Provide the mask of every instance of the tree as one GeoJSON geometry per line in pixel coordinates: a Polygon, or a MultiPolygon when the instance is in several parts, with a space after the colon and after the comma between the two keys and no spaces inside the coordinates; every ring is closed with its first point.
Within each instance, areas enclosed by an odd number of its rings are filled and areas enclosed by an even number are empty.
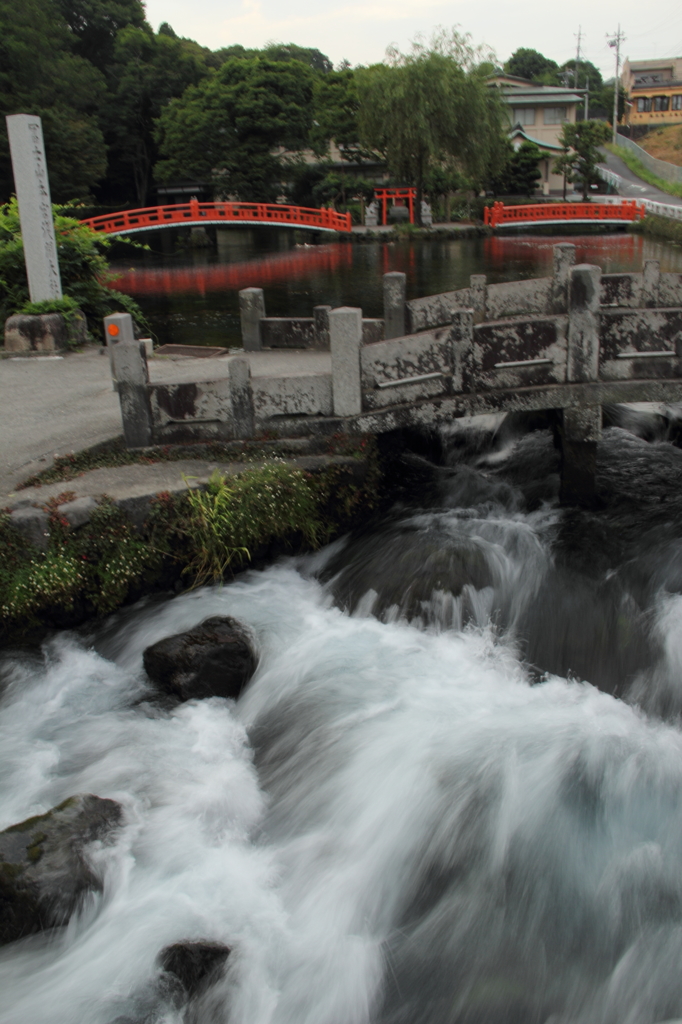
{"type": "Polygon", "coordinates": [[[180,97],[188,86],[197,84],[210,73],[203,60],[200,48],[196,44],[165,32],[154,34],[146,24],[143,28],[130,26],[119,31],[116,37],[110,65],[110,87],[103,109],[111,157],[115,169],[108,182],[108,188],[122,196],[134,194],[137,207],[146,205],[151,181],[152,168],[159,156],[154,134],[156,122],[165,106],[172,98],[180,97]]]}
{"type": "Polygon", "coordinates": [[[515,152],[509,143],[508,160],[501,173],[490,182],[491,188],[496,195],[522,195],[531,196],[542,176],[539,167],[539,162],[546,155],[535,143],[524,141],[515,152]]]}
{"type": "Polygon", "coordinates": [[[55,5],[71,32],[74,40],[74,51],[104,73],[108,73],[117,35],[120,30],[131,25],[141,28],[146,24],[144,7],[141,0],[55,0],[55,5]]]}
{"type": "MultiPolygon", "coordinates": [[[[59,202],[87,196],[106,171],[106,151],[97,115],[107,85],[100,72],[75,52],[72,34],[51,0],[27,0],[18,5],[6,0],[0,0],[0,111],[2,115],[28,112],[42,117],[52,196],[59,202]]],[[[0,135],[0,199],[8,199],[14,189],[7,137],[3,131],[0,135]]]]}
{"type": "Polygon", "coordinates": [[[224,63],[218,72],[186,90],[181,98],[173,100],[164,108],[158,121],[157,136],[162,158],[156,166],[155,173],[158,180],[197,179],[211,182],[219,191],[246,201],[274,201],[280,189],[286,162],[283,151],[295,152],[307,146],[311,125],[314,76],[309,67],[298,61],[270,61],[263,58],[233,58],[224,63]]]}
{"type": "Polygon", "coordinates": [[[561,84],[558,74],[559,68],[557,63],[531,48],[519,48],[511,56],[503,67],[507,74],[541,84],[556,85],[561,84]]]}
{"type": "Polygon", "coordinates": [[[555,163],[555,173],[565,173],[566,179],[579,185],[582,190],[582,198],[586,200],[590,185],[598,179],[596,168],[601,156],[599,147],[610,138],[611,132],[608,125],[600,121],[580,121],[573,123],[567,122],[563,125],[560,140],[564,153],[555,163]]]}
{"type": "Polygon", "coordinates": [[[576,82],[576,61],[574,57],[561,65],[561,77],[565,77],[565,84],[569,87],[583,89],[587,85],[591,97],[599,93],[603,86],[603,79],[601,73],[597,67],[589,61],[581,60],[578,64],[578,77],[576,82]]]}
{"type": "MultiPolygon", "coordinates": [[[[84,312],[92,335],[100,334],[102,317],[122,309],[130,313],[142,329],[149,330],[148,325],[139,307],[131,297],[110,289],[105,282],[113,280],[105,255],[113,240],[96,232],[64,213],[60,207],[54,205],[53,212],[61,281],[65,298],[73,300],[75,305],[84,312]]],[[[4,321],[10,315],[21,310],[28,303],[29,293],[17,201],[14,197],[8,204],[0,207],[0,320],[4,321]]]]}
{"type": "Polygon", "coordinates": [[[409,55],[389,50],[387,63],[358,70],[357,75],[360,136],[363,141],[383,155],[392,177],[417,188],[417,217],[421,223],[421,203],[426,175],[433,166],[452,158],[461,171],[480,181],[489,169],[498,166],[503,159],[505,113],[498,91],[487,86],[488,65],[483,63],[484,54],[471,48],[468,39],[454,34],[435,38],[429,49],[417,42],[409,55]]]}
{"type": "Polygon", "coordinates": [[[355,73],[350,68],[337,71],[332,71],[317,77],[314,87],[314,116],[310,136],[310,143],[315,152],[320,156],[326,156],[331,140],[339,147],[342,159],[351,162],[359,162],[371,155],[366,146],[361,145],[358,120],[359,102],[355,73]]]}

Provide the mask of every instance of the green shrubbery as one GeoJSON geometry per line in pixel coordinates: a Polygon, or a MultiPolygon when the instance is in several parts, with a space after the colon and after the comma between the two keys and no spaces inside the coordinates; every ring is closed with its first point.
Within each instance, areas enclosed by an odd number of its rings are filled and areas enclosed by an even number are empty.
{"type": "Polygon", "coordinates": [[[58,508],[74,496],[66,491],[44,506],[50,514],[50,538],[45,552],[30,546],[13,526],[8,513],[0,513],[0,620],[8,632],[38,624],[64,625],[113,610],[128,600],[161,585],[167,586],[184,575],[191,587],[221,580],[239,565],[269,555],[273,542],[306,549],[318,547],[340,529],[346,529],[375,506],[381,476],[373,443],[361,440],[352,444],[352,453],[366,461],[367,471],[363,484],[356,483],[346,467],[332,465],[315,476],[284,462],[270,462],[229,478],[216,473],[204,489],[191,489],[178,496],[156,495],[142,532],[138,532],[125,514],[107,498],[101,502],[85,526],[72,531],[58,508]]]}
{"type": "Polygon", "coordinates": [[[122,310],[131,314],[141,329],[148,333],[149,327],[140,308],[131,297],[111,289],[105,283],[113,279],[105,255],[112,241],[94,232],[74,218],[64,214],[59,207],[53,207],[58,256],[64,299],[34,304],[30,303],[17,201],[14,197],[10,202],[0,208],[0,321],[18,312],[60,312],[68,318],[77,309],[81,309],[87,318],[90,331],[97,337],[101,331],[102,318],[114,312],[122,310]]]}

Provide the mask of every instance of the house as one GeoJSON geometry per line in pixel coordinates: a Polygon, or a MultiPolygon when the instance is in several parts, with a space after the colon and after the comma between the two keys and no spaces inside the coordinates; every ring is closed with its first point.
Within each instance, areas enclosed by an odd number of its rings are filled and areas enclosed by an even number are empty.
{"type": "Polygon", "coordinates": [[[642,61],[625,60],[621,80],[628,97],[626,121],[633,126],[648,126],[682,123],[682,57],[642,61]]]}
{"type": "Polygon", "coordinates": [[[500,89],[503,98],[509,109],[510,130],[509,135],[513,146],[517,150],[525,140],[534,143],[547,155],[540,163],[541,178],[540,187],[543,195],[559,195],[563,193],[564,185],[563,176],[553,172],[554,160],[561,155],[562,147],[559,140],[563,123],[576,121],[581,115],[581,106],[584,100],[584,91],[556,86],[539,85],[523,79],[503,74],[491,76],[489,84],[500,89]]]}

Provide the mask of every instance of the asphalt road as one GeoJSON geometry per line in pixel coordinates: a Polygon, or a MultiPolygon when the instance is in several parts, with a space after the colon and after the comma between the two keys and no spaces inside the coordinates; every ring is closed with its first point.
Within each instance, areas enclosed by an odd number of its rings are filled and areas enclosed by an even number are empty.
{"type": "MultiPolygon", "coordinates": [[[[113,391],[108,359],[99,348],[93,347],[78,353],[70,353],[58,358],[0,358],[0,496],[12,495],[17,484],[50,465],[55,455],[79,451],[122,434],[120,407],[117,394],[113,391]]],[[[282,351],[248,353],[253,376],[330,373],[331,359],[329,352],[282,351]]],[[[149,364],[150,380],[170,382],[215,379],[228,373],[229,357],[215,358],[152,359],[149,364]]]]}
{"type": "Polygon", "coordinates": [[[668,194],[638,178],[621,159],[610,152],[605,150],[605,159],[602,164],[620,177],[622,183],[618,187],[619,194],[626,198],[641,199],[645,198],[670,205],[682,206],[682,198],[668,194]]]}

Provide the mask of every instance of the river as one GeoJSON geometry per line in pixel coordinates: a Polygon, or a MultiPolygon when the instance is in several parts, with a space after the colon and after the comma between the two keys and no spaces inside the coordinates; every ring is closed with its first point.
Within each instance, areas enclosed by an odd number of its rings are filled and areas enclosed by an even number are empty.
{"type": "Polygon", "coordinates": [[[480,420],[404,457],[407,499],[370,531],[212,588],[144,602],[97,625],[53,636],[41,650],[5,654],[0,715],[0,826],[5,827],[81,791],[115,799],[123,805],[126,823],[114,844],[90,851],[105,886],[62,931],[17,942],[0,951],[0,1024],[636,1024],[656,1024],[682,1015],[682,451],[663,441],[666,426],[653,416],[628,414],[626,433],[613,413],[599,453],[600,511],[564,510],[556,505],[558,454],[541,422],[480,420]],[[217,698],[167,707],[155,703],[141,666],[146,645],[220,612],[233,615],[253,629],[259,652],[258,672],[237,704],[217,698]],[[156,955],[169,943],[188,938],[220,940],[233,950],[224,979],[188,1008],[174,1003],[160,983],[156,955]]]}
{"type": "Polygon", "coordinates": [[[234,346],[241,345],[238,290],[247,287],[264,287],[267,314],[275,316],[311,316],[314,304],[361,306],[368,317],[383,316],[382,274],[397,270],[406,272],[408,299],[467,286],[471,274],[486,274],[492,283],[552,274],[552,245],[565,240],[576,244],[576,262],[596,263],[607,273],[640,270],[643,259],[660,259],[662,271],[682,271],[682,247],[632,234],[553,236],[523,235],[453,240],[418,240],[389,243],[337,243],[315,246],[295,246],[293,232],[264,230],[222,232],[218,247],[194,250],[170,247],[170,237],[165,252],[159,251],[161,231],[143,236],[153,250],[129,253],[113,262],[112,269],[119,275],[114,286],[138,299],[159,343],[234,346]]]}

